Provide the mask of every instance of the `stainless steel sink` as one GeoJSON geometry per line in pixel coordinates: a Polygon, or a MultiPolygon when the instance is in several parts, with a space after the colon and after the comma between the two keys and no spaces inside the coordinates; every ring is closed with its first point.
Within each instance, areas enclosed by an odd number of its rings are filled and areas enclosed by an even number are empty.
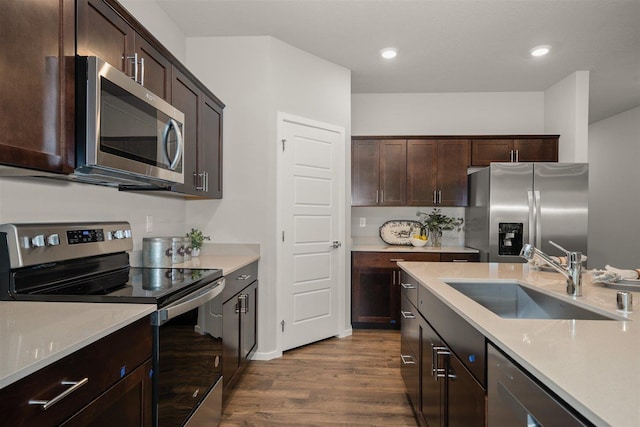
{"type": "Polygon", "coordinates": [[[502,282],[478,281],[448,282],[446,284],[503,318],[520,319],[566,319],[589,320],[624,320],[623,318],[610,314],[603,314],[568,302],[564,300],[522,285],[516,282],[502,282]]]}

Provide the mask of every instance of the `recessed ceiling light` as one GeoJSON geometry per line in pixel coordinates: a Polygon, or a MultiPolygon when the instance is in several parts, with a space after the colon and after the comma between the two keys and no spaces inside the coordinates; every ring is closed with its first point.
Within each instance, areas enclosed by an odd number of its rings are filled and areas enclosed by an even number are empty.
{"type": "Polygon", "coordinates": [[[397,55],[397,49],[395,48],[385,48],[380,51],[380,55],[384,58],[387,59],[391,59],[396,57],[397,55]]]}
{"type": "Polygon", "coordinates": [[[531,56],[538,57],[546,55],[550,52],[550,46],[546,45],[540,45],[542,46],[537,46],[531,49],[530,52],[531,56]]]}

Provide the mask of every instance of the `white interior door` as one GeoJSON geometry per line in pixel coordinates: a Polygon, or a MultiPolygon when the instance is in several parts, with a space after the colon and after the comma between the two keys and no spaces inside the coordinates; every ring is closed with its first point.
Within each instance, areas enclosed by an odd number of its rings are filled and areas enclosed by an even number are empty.
{"type": "Polygon", "coordinates": [[[341,245],[344,226],[343,192],[344,188],[344,129],[282,114],[279,118],[279,198],[278,217],[282,231],[278,267],[278,276],[281,280],[279,301],[282,315],[280,328],[283,335],[282,346],[283,351],[339,334],[341,297],[344,293],[344,249],[341,245]]]}

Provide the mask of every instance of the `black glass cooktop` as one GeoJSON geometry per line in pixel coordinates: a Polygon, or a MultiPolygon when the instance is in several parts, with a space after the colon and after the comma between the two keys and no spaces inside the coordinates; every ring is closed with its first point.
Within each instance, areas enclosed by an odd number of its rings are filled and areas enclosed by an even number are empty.
{"type": "Polygon", "coordinates": [[[161,307],[179,299],[222,277],[222,271],[218,269],[145,268],[129,267],[126,253],[104,257],[86,258],[82,262],[56,263],[27,268],[0,274],[0,293],[3,300],[62,301],[130,303],[153,303],[161,307]]]}

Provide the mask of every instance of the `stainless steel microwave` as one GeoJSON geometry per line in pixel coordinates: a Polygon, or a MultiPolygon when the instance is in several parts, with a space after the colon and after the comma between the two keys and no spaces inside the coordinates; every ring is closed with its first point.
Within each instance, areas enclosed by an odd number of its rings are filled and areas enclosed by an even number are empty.
{"type": "Polygon", "coordinates": [[[167,187],[173,184],[184,182],[183,152],[184,148],[184,114],[116,68],[97,57],[77,57],[76,78],[76,109],[77,113],[76,128],[76,168],[73,179],[102,185],[167,187]]]}

